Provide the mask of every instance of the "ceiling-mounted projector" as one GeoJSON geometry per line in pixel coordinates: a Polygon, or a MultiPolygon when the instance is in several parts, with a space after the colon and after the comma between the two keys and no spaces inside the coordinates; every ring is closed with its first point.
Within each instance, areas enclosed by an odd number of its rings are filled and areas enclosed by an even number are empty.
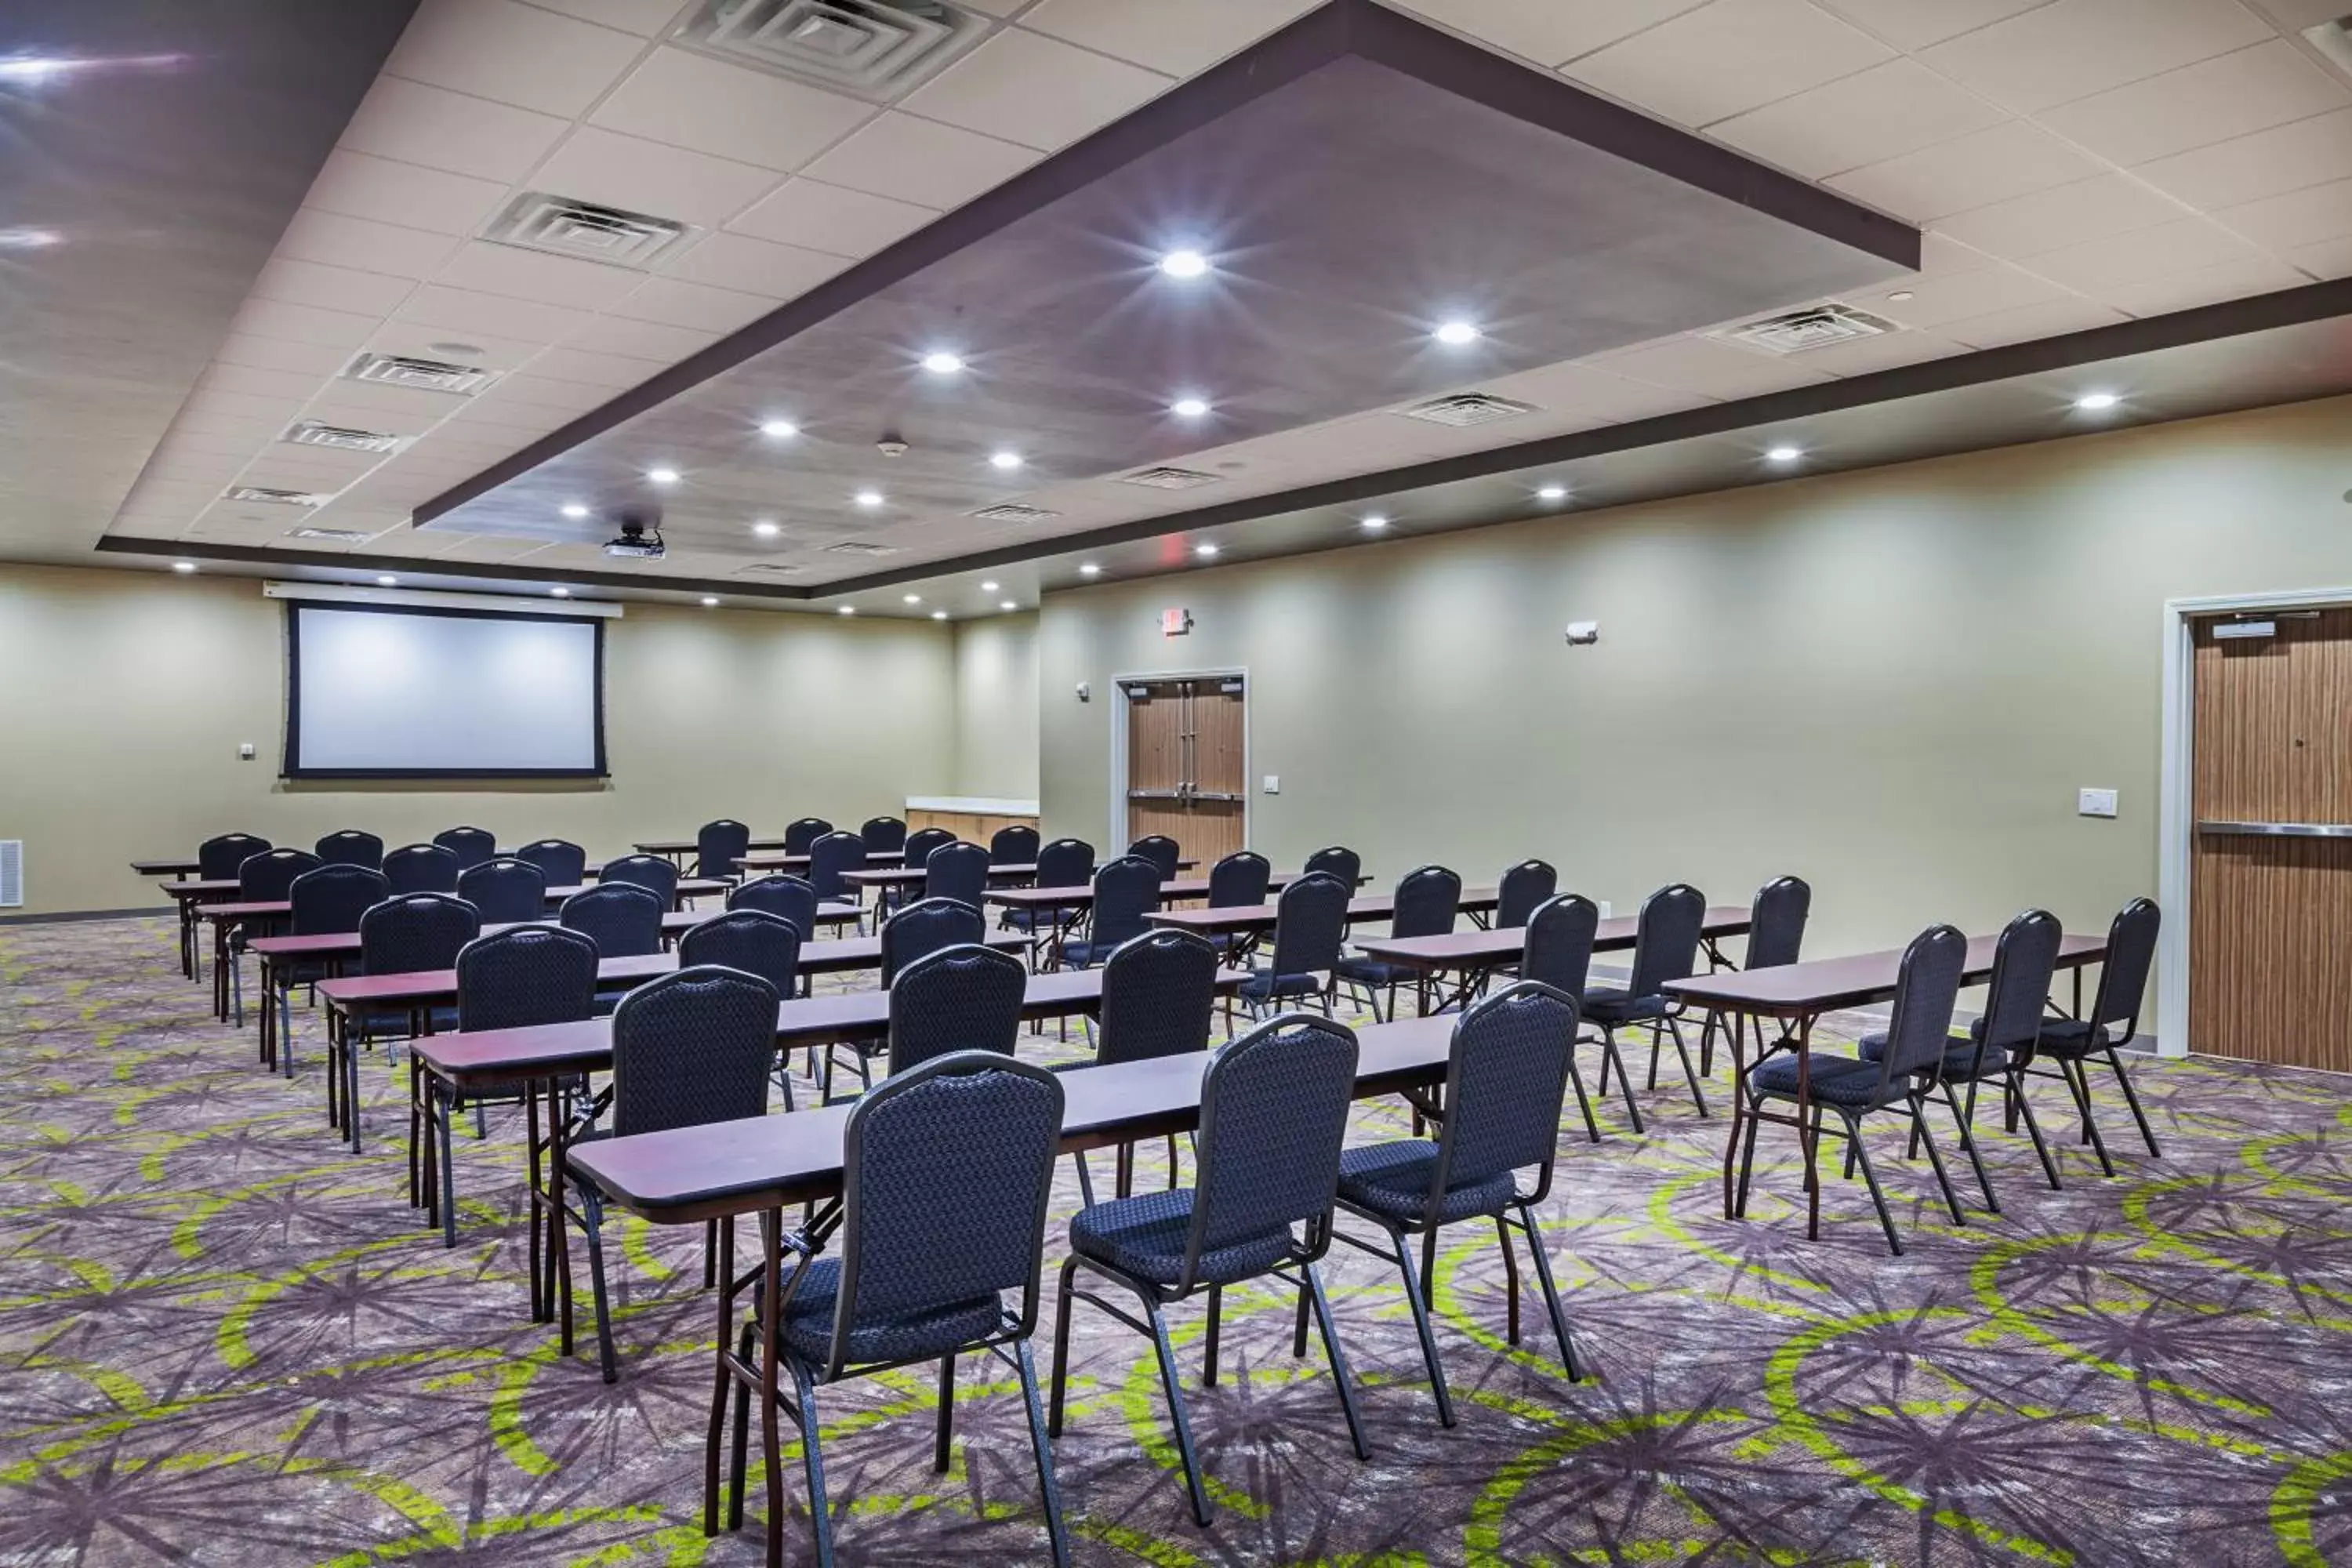
{"type": "Polygon", "coordinates": [[[620,536],[604,543],[604,550],[606,554],[618,558],[646,560],[660,560],[666,552],[664,539],[657,529],[649,532],[645,522],[635,518],[625,518],[622,521],[620,536]]]}

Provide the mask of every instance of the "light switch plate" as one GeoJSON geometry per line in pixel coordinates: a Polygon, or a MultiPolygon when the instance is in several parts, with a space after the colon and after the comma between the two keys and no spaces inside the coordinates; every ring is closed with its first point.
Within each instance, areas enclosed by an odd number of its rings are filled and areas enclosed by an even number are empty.
{"type": "Polygon", "coordinates": [[[1278,775],[1270,773],[1263,777],[1263,793],[1268,795],[1279,795],[1280,783],[1278,775]]]}
{"type": "Polygon", "coordinates": [[[2078,791],[2078,816],[2114,818],[2117,814],[2117,793],[2115,789],[2084,788],[2078,791]]]}

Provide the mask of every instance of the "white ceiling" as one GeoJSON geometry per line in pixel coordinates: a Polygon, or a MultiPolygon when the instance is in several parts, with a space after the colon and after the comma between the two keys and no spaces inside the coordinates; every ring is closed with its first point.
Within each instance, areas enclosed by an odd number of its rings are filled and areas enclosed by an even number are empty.
{"type": "MultiPolygon", "coordinates": [[[[876,106],[656,41],[684,8],[675,0],[426,0],[181,415],[112,523],[114,533],[247,545],[318,545],[285,537],[304,524],[363,532],[366,553],[544,566],[551,574],[610,564],[586,546],[407,530],[409,510],[1311,9],[1313,0],[971,0],[1005,25],[894,106],[876,106]],[[541,190],[686,220],[703,232],[644,272],[530,252],[471,237],[520,190],[541,190]],[[471,399],[360,384],[339,376],[362,348],[480,363],[502,375],[471,399]],[[298,417],[409,437],[389,459],[289,445],[278,437],[298,417]],[[231,483],[332,494],[316,512],[220,501],[231,483]]],[[[2343,0],[1390,0],[1400,8],[1927,229],[1921,278],[1851,300],[1906,329],[1891,336],[1779,360],[1690,334],[1479,384],[1540,407],[1527,418],[1461,432],[1367,414],[1196,455],[1226,477],[1214,494],[1164,495],[1092,479],[1024,496],[1077,529],[2155,314],[2352,274],[2352,87],[2297,36],[2343,0]]],[[[676,550],[647,576],[698,576],[739,568],[676,550]]]]}

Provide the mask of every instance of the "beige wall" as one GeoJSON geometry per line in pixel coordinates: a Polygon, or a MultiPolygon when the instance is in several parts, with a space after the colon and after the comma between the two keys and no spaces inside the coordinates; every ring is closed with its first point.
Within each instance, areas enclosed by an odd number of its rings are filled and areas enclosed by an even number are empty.
{"type": "Polygon", "coordinates": [[[683,836],[717,816],[735,816],[767,833],[808,812],[851,823],[953,786],[955,677],[951,638],[944,626],[790,614],[632,605],[606,634],[605,704],[610,778],[598,784],[549,784],[459,789],[406,784],[289,784],[278,778],[283,701],[282,605],[262,599],[257,580],[0,565],[0,837],[25,839],[27,903],[23,913],[152,906],[163,900],[124,866],[128,858],[189,853],[205,836],[236,828],[304,846],[334,827],[362,826],[397,846],[463,822],[488,827],[506,844],[550,835],[572,838],[604,857],[639,838],[683,836]],[[257,745],[256,762],[236,760],[244,741],[257,745]]]}
{"type": "Polygon", "coordinates": [[[1355,845],[1383,883],[1423,861],[1444,861],[1480,882],[1528,854],[1557,863],[1567,885],[1630,910],[1649,889],[1678,878],[1731,902],[1783,871],[1814,886],[1816,952],[1896,943],[1933,920],[1985,931],[2029,903],[2048,906],[2071,926],[2100,927],[2126,896],[2156,892],[2161,604],[2170,596],[2352,584],[2352,399],[1955,458],[1049,595],[1039,633],[1045,828],[1108,844],[1112,675],[1234,665],[1251,674],[1252,773],[1279,773],[1281,795],[1253,797],[1253,840],[1282,868],[1328,840],[1355,845]],[[2120,789],[2118,820],[2078,818],[2074,792],[2086,784],[2120,789]],[[1156,612],[1181,603],[1198,620],[1189,637],[1162,640],[1156,612]],[[1565,647],[1561,628],[1579,618],[1602,624],[1598,647],[1565,647]]]}
{"type": "Polygon", "coordinates": [[[1023,612],[957,623],[954,635],[956,670],[956,795],[1033,800],[1038,797],[1038,677],[1036,646],[1037,616],[1023,612]]]}

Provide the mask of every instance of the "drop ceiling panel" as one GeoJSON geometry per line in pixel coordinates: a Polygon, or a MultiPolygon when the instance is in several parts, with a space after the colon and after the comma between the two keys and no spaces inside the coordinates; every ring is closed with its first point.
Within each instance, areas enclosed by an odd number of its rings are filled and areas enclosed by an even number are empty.
{"type": "Polygon", "coordinates": [[[2086,242],[2029,258],[2032,272],[2065,287],[2095,295],[2113,287],[2143,283],[2168,274],[2262,258],[2252,246],[2209,219],[2184,217],[2126,234],[2086,242]]]}
{"type": "Polygon", "coordinates": [[[631,357],[654,362],[648,372],[679,361],[717,342],[720,334],[664,324],[605,316],[572,333],[565,341],[565,346],[605,354],[631,357]]]}
{"type": "Polygon", "coordinates": [[[1005,29],[990,37],[908,96],[901,107],[919,115],[1045,151],[1056,150],[1137,108],[1173,84],[1171,78],[1031,33],[1005,29]],[[1054,84],[1049,92],[1037,89],[1045,81],[1054,84]]]}
{"type": "Polygon", "coordinates": [[[1812,179],[1850,170],[1861,163],[1897,157],[1989,128],[2008,119],[2006,111],[1907,59],[1895,59],[1717,124],[1709,132],[1717,139],[1779,166],[1812,179]]]}
{"type": "Polygon", "coordinates": [[[424,0],[386,68],[393,75],[570,120],[580,115],[611,85],[645,47],[643,39],[510,0],[424,0]]]}
{"type": "Polygon", "coordinates": [[[1138,5],[1132,0],[1043,0],[1021,16],[1023,26],[1171,76],[1189,76],[1239,50],[1311,8],[1320,0],[1187,0],[1181,5],[1138,5]]]}
{"type": "Polygon", "coordinates": [[[2082,298],[2071,297],[1953,322],[1944,329],[1948,335],[1972,348],[1985,349],[2115,324],[2125,319],[2120,311],[2082,298]]]}
{"type": "Polygon", "coordinates": [[[569,126],[565,120],[390,76],[379,78],[343,132],[341,144],[352,150],[449,172],[504,182],[516,181],[544,157],[569,126]]]}
{"type": "Polygon", "coordinates": [[[510,245],[475,241],[461,247],[436,276],[436,287],[462,289],[587,311],[607,309],[642,282],[643,274],[631,268],[538,252],[510,245]]]}
{"type": "Polygon", "coordinates": [[[416,286],[413,279],[279,256],[269,263],[256,279],[252,291],[256,297],[380,317],[395,309],[416,286]]]}
{"type": "Polygon", "coordinates": [[[505,196],[507,187],[498,181],[479,179],[341,148],[331,154],[304,204],[310,208],[383,224],[449,235],[467,235],[478,229],[505,196]]]}
{"type": "Polygon", "coordinates": [[[2291,43],[2274,37],[2266,42],[2049,110],[2040,117],[2043,125],[2102,157],[2128,166],[2346,107],[2352,100],[2352,85],[2327,71],[2291,43]]]}
{"type": "Polygon", "coordinates": [[[931,209],[824,183],[803,176],[787,182],[732,223],[731,230],[754,237],[830,253],[847,258],[869,256],[919,228],[940,215],[931,209]]]}
{"type": "Polygon", "coordinates": [[[2221,222],[2259,244],[2287,250],[2352,236],[2352,179],[2346,179],[2223,209],[2216,215],[2221,222]]]}
{"type": "Polygon", "coordinates": [[[1914,51],[2047,4],[2050,0],[1822,0],[1827,8],[1843,16],[1899,48],[1914,51]]]}
{"type": "Polygon", "coordinates": [[[656,36],[678,16],[682,7],[681,0],[530,0],[541,7],[592,23],[647,37],[656,36]]]}
{"type": "Polygon", "coordinates": [[[1565,68],[1571,78],[1686,126],[1704,126],[1888,60],[1892,49],[1805,0],[1711,0],[1708,4],[1574,62],[1565,68]]]}
{"type": "Polygon", "coordinates": [[[892,110],[862,125],[809,164],[804,172],[810,178],[940,211],[959,206],[1034,163],[1042,155],[1032,148],[892,110]]]}
{"type": "Polygon", "coordinates": [[[667,278],[647,279],[611,309],[614,315],[697,330],[722,332],[736,331],[774,309],[776,301],[757,296],[667,278]]]}
{"type": "Polygon", "coordinates": [[[2263,41],[2275,35],[2271,27],[2234,0],[2055,0],[2044,5],[1921,51],[1923,62],[2020,111],[2033,112],[2263,41]]]}
{"type": "Polygon", "coordinates": [[[2102,301],[2137,316],[2150,316],[2204,306],[2268,291],[2296,287],[2309,280],[2301,271],[2264,256],[2252,257],[2186,270],[2168,270],[2144,282],[2107,287],[2097,291],[2102,301]]]}
{"type": "Polygon", "coordinates": [[[2011,121],[1916,153],[1873,163],[1827,180],[1829,187],[1914,222],[1927,222],[2095,176],[2103,167],[2096,160],[2025,121],[2011,121]]]}
{"type": "Polygon", "coordinates": [[[704,228],[717,228],[776,186],[778,174],[757,164],[687,150],[592,126],[582,126],[530,176],[534,189],[593,204],[670,218],[704,228]]]}
{"type": "Polygon", "coordinates": [[[584,331],[596,320],[591,312],[529,300],[433,283],[421,289],[397,311],[397,320],[446,330],[439,336],[457,335],[477,340],[483,335],[504,336],[512,341],[544,343],[567,339],[584,331]]]}
{"type": "Polygon", "coordinates": [[[1941,220],[1937,226],[1946,235],[1994,256],[2014,259],[2090,240],[2151,227],[2183,216],[2180,205],[2121,174],[2106,174],[1958,214],[1941,220]]]}
{"type": "Polygon", "coordinates": [[[356,348],[378,324],[378,316],[326,309],[256,297],[248,300],[231,325],[230,331],[259,337],[277,338],[328,348],[356,348]]]}
{"type": "Polygon", "coordinates": [[[872,106],[802,84],[670,47],[656,47],[589,117],[591,124],[779,171],[795,170],[873,112],[872,106]]]}
{"type": "Polygon", "coordinates": [[[1402,8],[1545,67],[1557,67],[1674,16],[1698,8],[1706,0],[1588,0],[1577,5],[1528,5],[1523,0],[1398,0],[1402,8]]]}
{"type": "Polygon", "coordinates": [[[2352,176],[2352,108],[2305,119],[2144,164],[2134,173],[2179,200],[2208,211],[2352,176]]]}
{"type": "Polygon", "coordinates": [[[676,260],[664,262],[662,276],[782,300],[793,298],[846,268],[851,258],[795,246],[776,244],[739,234],[713,233],[694,240],[676,260]]]}

